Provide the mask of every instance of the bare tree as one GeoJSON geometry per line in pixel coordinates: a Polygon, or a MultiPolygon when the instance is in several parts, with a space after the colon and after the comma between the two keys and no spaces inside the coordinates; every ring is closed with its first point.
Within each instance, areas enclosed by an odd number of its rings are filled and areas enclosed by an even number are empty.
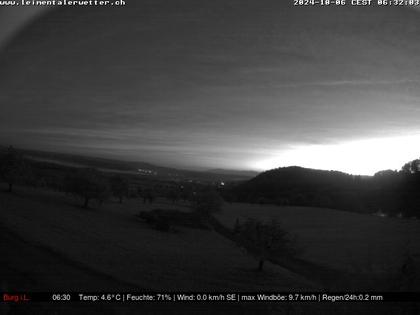
{"type": "Polygon", "coordinates": [[[111,186],[111,190],[114,197],[118,198],[120,203],[122,203],[123,199],[124,196],[125,198],[128,194],[129,186],[128,180],[125,178],[119,175],[114,175],[110,180],[111,186]]]}
{"type": "Polygon", "coordinates": [[[101,203],[108,197],[110,193],[110,189],[107,181],[101,173],[94,169],[90,168],[86,169],[80,169],[66,178],[65,190],[70,193],[83,199],[83,207],[88,209],[90,200],[94,199],[101,203]]]}
{"type": "Polygon", "coordinates": [[[250,254],[258,260],[258,270],[262,272],[265,260],[272,258],[278,258],[282,256],[292,256],[296,255],[295,242],[290,236],[289,233],[283,230],[277,221],[273,220],[271,222],[267,223],[254,219],[249,219],[242,224],[236,221],[235,230],[239,245],[244,247],[247,251],[250,254]]]}
{"type": "Polygon", "coordinates": [[[11,146],[10,146],[7,151],[0,159],[0,178],[9,185],[8,192],[12,192],[13,185],[23,179],[26,175],[27,167],[25,163],[22,155],[18,152],[11,146]]]}

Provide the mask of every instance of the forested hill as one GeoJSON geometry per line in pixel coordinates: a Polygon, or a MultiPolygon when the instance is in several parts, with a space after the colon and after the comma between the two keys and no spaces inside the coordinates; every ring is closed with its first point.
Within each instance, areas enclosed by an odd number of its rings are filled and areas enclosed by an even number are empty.
{"type": "Polygon", "coordinates": [[[265,203],[287,204],[300,205],[308,205],[331,206],[331,192],[352,190],[357,190],[360,185],[361,178],[335,171],[328,171],[304,168],[295,166],[273,169],[260,174],[254,178],[237,186],[233,189],[235,197],[241,201],[265,203]]]}
{"type": "Polygon", "coordinates": [[[310,169],[299,167],[287,167],[270,170],[260,174],[252,179],[232,187],[227,196],[233,200],[242,202],[263,203],[286,205],[324,207],[351,211],[372,213],[379,212],[391,215],[414,216],[420,217],[420,172],[406,166],[414,161],[404,166],[401,171],[381,171],[371,177],[350,175],[342,172],[310,169]]]}

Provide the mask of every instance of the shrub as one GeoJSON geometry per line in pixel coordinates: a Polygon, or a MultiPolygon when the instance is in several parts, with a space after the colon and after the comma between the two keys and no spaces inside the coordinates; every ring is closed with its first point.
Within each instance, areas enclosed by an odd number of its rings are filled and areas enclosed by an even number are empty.
{"type": "Polygon", "coordinates": [[[158,231],[168,232],[170,229],[170,225],[169,221],[165,218],[161,217],[159,217],[155,220],[154,225],[155,229],[160,230],[158,231]]]}
{"type": "Polygon", "coordinates": [[[151,211],[141,211],[137,216],[144,221],[149,224],[153,226],[157,229],[163,230],[165,227],[165,225],[174,226],[182,226],[191,228],[202,229],[208,229],[208,227],[202,219],[201,215],[194,212],[186,212],[175,210],[167,209],[155,209],[151,211]]]}

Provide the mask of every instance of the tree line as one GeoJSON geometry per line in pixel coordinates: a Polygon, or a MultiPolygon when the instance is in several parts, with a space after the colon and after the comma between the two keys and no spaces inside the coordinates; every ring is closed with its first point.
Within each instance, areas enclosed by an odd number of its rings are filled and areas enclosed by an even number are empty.
{"type": "Polygon", "coordinates": [[[7,191],[11,193],[16,184],[38,187],[43,187],[71,195],[79,199],[82,206],[87,208],[95,203],[100,205],[106,200],[113,198],[122,203],[125,198],[139,198],[145,203],[152,203],[159,197],[164,198],[174,204],[180,202],[186,203],[199,202],[202,191],[212,189],[207,185],[185,182],[161,182],[148,179],[144,182],[139,183],[139,177],[134,175],[120,174],[102,172],[92,167],[75,167],[44,161],[34,160],[26,157],[18,150],[10,146],[4,152],[0,152],[0,180],[8,185],[7,191]]]}
{"type": "Polygon", "coordinates": [[[17,184],[49,187],[72,195],[82,200],[82,204],[86,209],[92,201],[101,203],[113,195],[122,204],[123,198],[128,197],[128,181],[123,177],[119,175],[106,176],[105,174],[93,168],[73,168],[62,166],[49,167],[46,171],[42,167],[43,163],[37,163],[27,159],[17,150],[10,146],[0,157],[0,179],[8,185],[8,192],[13,192],[13,187],[17,184]]]}

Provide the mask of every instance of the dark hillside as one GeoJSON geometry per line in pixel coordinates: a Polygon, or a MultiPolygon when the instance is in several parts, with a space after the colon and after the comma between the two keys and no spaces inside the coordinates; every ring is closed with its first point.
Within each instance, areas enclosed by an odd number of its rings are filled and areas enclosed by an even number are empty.
{"type": "Polygon", "coordinates": [[[237,201],[253,203],[321,207],[325,207],[342,210],[369,213],[378,213],[406,217],[419,216],[420,202],[420,173],[409,171],[380,171],[372,177],[355,176],[340,172],[309,169],[298,167],[286,167],[267,171],[250,180],[237,185],[230,189],[229,194],[230,198],[237,201]]]}

